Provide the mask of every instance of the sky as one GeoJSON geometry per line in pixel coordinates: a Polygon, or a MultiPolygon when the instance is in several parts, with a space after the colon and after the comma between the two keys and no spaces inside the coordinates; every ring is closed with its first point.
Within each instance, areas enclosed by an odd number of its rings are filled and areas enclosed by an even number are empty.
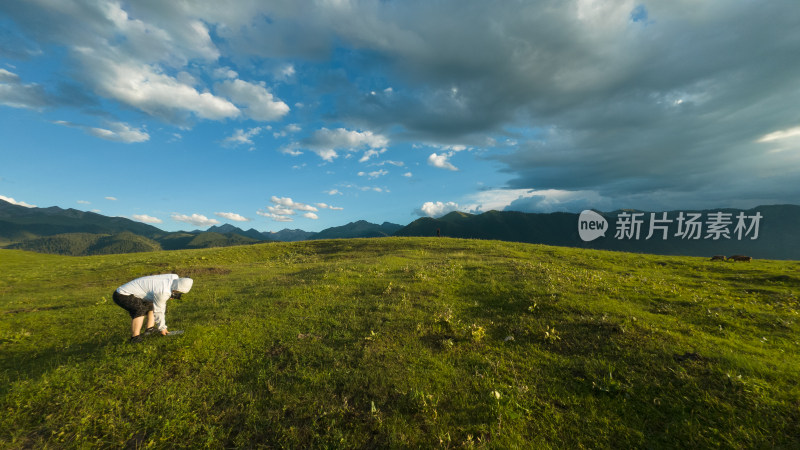
{"type": "Polygon", "coordinates": [[[317,231],[359,220],[405,224],[424,216],[436,217],[457,210],[476,214],[494,209],[533,212],[632,209],[663,211],[800,203],[800,6],[796,0],[553,1],[420,0],[130,1],[70,0],[9,0],[0,2],[0,199],[25,206],[72,208],[149,223],[167,231],[203,229],[225,223],[266,232],[285,228],[317,231]]]}

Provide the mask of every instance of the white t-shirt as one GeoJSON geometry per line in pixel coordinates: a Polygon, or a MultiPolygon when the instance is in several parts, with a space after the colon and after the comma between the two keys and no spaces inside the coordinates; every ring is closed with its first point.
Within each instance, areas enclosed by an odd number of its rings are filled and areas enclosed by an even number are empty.
{"type": "Polygon", "coordinates": [[[173,281],[179,278],[177,274],[165,274],[159,275],[147,276],[135,279],[119,287],[116,291],[124,295],[131,295],[153,303],[153,309],[155,325],[159,331],[167,329],[165,321],[166,303],[172,294],[173,281]]]}

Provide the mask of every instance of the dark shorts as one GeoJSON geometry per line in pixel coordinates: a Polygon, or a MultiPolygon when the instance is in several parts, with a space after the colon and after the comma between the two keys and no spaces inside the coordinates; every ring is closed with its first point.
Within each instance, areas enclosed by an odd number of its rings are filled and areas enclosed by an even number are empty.
{"type": "Polygon", "coordinates": [[[116,291],[113,293],[113,301],[118,305],[127,311],[132,319],[147,315],[147,313],[153,311],[153,303],[139,298],[132,295],[123,295],[116,291]]]}

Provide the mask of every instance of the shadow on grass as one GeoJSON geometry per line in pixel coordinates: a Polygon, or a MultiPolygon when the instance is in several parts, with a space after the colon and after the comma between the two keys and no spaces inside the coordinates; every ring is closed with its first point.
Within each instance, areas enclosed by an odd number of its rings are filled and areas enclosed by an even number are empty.
{"type": "Polygon", "coordinates": [[[6,396],[14,383],[25,380],[38,380],[46,373],[65,364],[78,364],[96,358],[103,348],[111,346],[119,347],[121,351],[134,351],[137,345],[130,345],[123,341],[115,341],[111,339],[93,340],[71,344],[62,348],[56,347],[38,348],[35,353],[29,350],[15,351],[12,346],[7,344],[0,347],[0,369],[8,376],[8,383],[0,384],[0,396],[6,396]]]}

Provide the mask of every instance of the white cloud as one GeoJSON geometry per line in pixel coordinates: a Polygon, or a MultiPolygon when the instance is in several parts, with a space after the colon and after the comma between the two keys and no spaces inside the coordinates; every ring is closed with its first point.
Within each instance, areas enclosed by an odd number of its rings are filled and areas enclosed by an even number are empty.
{"type": "Polygon", "coordinates": [[[301,131],[302,129],[299,125],[292,123],[293,124],[289,124],[285,127],[285,131],[289,133],[295,133],[301,131]]]}
{"type": "MultiPolygon", "coordinates": [[[[134,57],[160,60],[176,65],[186,65],[190,59],[200,58],[209,61],[216,61],[221,54],[212,41],[207,26],[193,14],[185,14],[181,17],[176,17],[175,11],[163,10],[148,11],[150,14],[143,16],[146,20],[132,19],[119,2],[99,2],[96,7],[96,11],[87,11],[89,7],[74,8],[74,13],[86,15],[90,14],[103,15],[105,20],[93,22],[89,20],[82,23],[83,26],[94,27],[91,31],[102,34],[107,39],[103,43],[113,48],[116,52],[134,57]]],[[[139,9],[137,16],[148,12],[139,9]]]]}
{"type": "Polygon", "coordinates": [[[51,103],[44,89],[39,85],[34,83],[28,84],[23,84],[19,76],[4,69],[0,69],[0,104],[16,108],[23,108],[39,110],[51,103]]]}
{"type": "Polygon", "coordinates": [[[325,203],[316,203],[316,206],[322,209],[338,210],[342,210],[345,208],[340,207],[336,207],[329,205],[325,203]]]}
{"type": "Polygon", "coordinates": [[[358,172],[358,176],[367,176],[369,180],[370,179],[375,179],[388,174],[389,172],[386,170],[382,169],[380,170],[367,173],[363,172],[358,172]]]}
{"type": "Polygon", "coordinates": [[[128,124],[120,122],[107,122],[106,126],[110,129],[96,127],[92,127],[61,120],[55,120],[54,124],[80,129],[93,136],[107,140],[116,142],[129,143],[136,143],[148,141],[150,137],[148,133],[140,129],[131,128],[128,124]]]}
{"type": "Polygon", "coordinates": [[[298,203],[295,203],[294,207],[293,208],[300,211],[311,211],[315,212],[319,210],[315,207],[310,205],[298,203]]]}
{"type": "Polygon", "coordinates": [[[433,166],[439,168],[445,169],[453,171],[459,171],[456,167],[447,160],[454,154],[451,152],[439,154],[433,153],[428,157],[428,163],[433,166]]]}
{"type": "Polygon", "coordinates": [[[559,212],[578,212],[585,209],[591,209],[610,210],[613,206],[609,199],[601,196],[596,191],[582,190],[573,191],[550,189],[544,190],[522,189],[490,189],[466,196],[459,210],[477,213],[493,210],[507,210],[542,213],[559,212]]]}
{"type": "Polygon", "coordinates": [[[78,200],[77,203],[80,204],[87,205],[91,204],[91,202],[83,200],[78,200]]]}
{"type": "Polygon", "coordinates": [[[349,189],[354,189],[359,190],[363,192],[371,191],[376,192],[382,192],[389,193],[390,191],[388,188],[376,186],[362,186],[351,184],[342,186],[349,189]]]}
{"type": "Polygon", "coordinates": [[[529,189],[489,189],[467,196],[465,200],[466,205],[464,209],[468,211],[485,211],[496,210],[500,211],[504,209],[514,201],[522,198],[526,198],[534,196],[536,191],[529,189]]]}
{"type": "Polygon", "coordinates": [[[453,211],[457,211],[461,209],[457,203],[453,202],[449,202],[445,203],[437,201],[438,202],[425,202],[422,206],[417,212],[418,215],[432,217],[438,217],[444,215],[453,211]]]}
{"type": "Polygon", "coordinates": [[[90,127],[83,127],[87,133],[100,138],[116,142],[129,143],[134,143],[145,142],[149,140],[150,136],[147,132],[140,129],[131,128],[128,124],[117,122],[109,122],[107,125],[109,129],[90,127]]]}
{"type": "Polygon", "coordinates": [[[105,196],[107,197],[103,197],[107,200],[113,201],[117,201],[118,199],[116,197],[110,196],[105,196]]]}
{"type": "Polygon", "coordinates": [[[271,197],[270,201],[275,204],[282,206],[291,207],[294,203],[294,202],[291,198],[287,197],[283,197],[271,196],[271,197]]]}
{"type": "Polygon", "coordinates": [[[315,220],[319,219],[317,218],[319,217],[315,214],[311,212],[306,212],[308,213],[304,213],[303,216],[304,217],[315,220]]]}
{"type": "MultiPolygon", "coordinates": [[[[270,201],[275,204],[280,208],[284,208],[293,212],[290,214],[294,214],[293,210],[306,211],[311,211],[315,212],[319,210],[313,206],[306,204],[294,201],[288,197],[282,197],[272,196],[270,201]]],[[[267,207],[270,208],[275,208],[273,207],[267,207]]]]}
{"type": "Polygon", "coordinates": [[[208,218],[206,216],[198,214],[192,214],[191,216],[180,214],[172,214],[171,218],[176,221],[183,222],[196,226],[206,226],[215,225],[221,223],[217,220],[208,218]]]}
{"type": "Polygon", "coordinates": [[[100,94],[137,108],[149,114],[173,120],[175,114],[188,112],[204,119],[218,120],[236,117],[242,114],[235,105],[227,100],[207,92],[200,93],[193,87],[180,82],[176,78],[166,75],[156,66],[128,61],[122,62],[98,55],[94,50],[83,47],[75,50],[88,69],[84,72],[90,79],[100,94]]]}
{"type": "Polygon", "coordinates": [[[337,156],[338,158],[338,154],[335,150],[331,149],[318,149],[316,150],[311,150],[313,151],[324,160],[330,162],[332,162],[337,156]]]}
{"type": "Polygon", "coordinates": [[[0,196],[0,200],[2,200],[12,204],[29,208],[34,208],[37,206],[35,205],[29,204],[25,202],[15,200],[14,198],[9,197],[1,195],[0,196]]]}
{"type": "Polygon", "coordinates": [[[776,131],[765,135],[758,140],[759,143],[769,142],[787,139],[800,136],[800,127],[795,127],[787,129],[776,131]]]}
{"type": "Polygon", "coordinates": [[[402,175],[402,176],[407,177],[409,178],[413,176],[412,172],[407,172],[402,175]]]}
{"type": "Polygon", "coordinates": [[[134,220],[146,223],[153,224],[159,224],[163,222],[161,219],[152,216],[146,215],[133,215],[132,217],[134,220]]]}
{"type": "Polygon", "coordinates": [[[325,193],[329,195],[342,195],[344,194],[337,189],[331,189],[327,191],[322,191],[325,193]]]}
{"type": "Polygon", "coordinates": [[[16,74],[4,69],[0,68],[0,82],[4,83],[9,82],[19,82],[20,80],[19,76],[16,74]]]}
{"type": "Polygon", "coordinates": [[[358,150],[365,147],[372,149],[382,148],[388,146],[389,140],[385,136],[368,131],[362,131],[348,130],[344,128],[340,128],[333,130],[322,128],[314,132],[312,136],[301,143],[327,161],[331,161],[338,156],[337,150],[342,150],[350,152],[358,150]]]}
{"type": "Polygon", "coordinates": [[[266,88],[264,83],[254,84],[238,79],[234,80],[229,80],[215,84],[215,90],[219,93],[228,97],[236,104],[242,106],[244,114],[251,119],[259,121],[268,121],[280,119],[289,112],[289,107],[283,101],[276,99],[266,88]]]}
{"type": "Polygon", "coordinates": [[[385,161],[381,161],[383,162],[372,164],[378,166],[383,166],[387,164],[392,165],[398,167],[402,167],[406,164],[404,162],[400,161],[387,160],[385,161]]]}
{"type": "Polygon", "coordinates": [[[293,77],[296,73],[294,65],[290,64],[286,64],[281,66],[276,69],[274,73],[276,79],[283,80],[287,80],[293,77]]]}
{"type": "Polygon", "coordinates": [[[297,213],[292,209],[279,206],[267,206],[267,210],[272,214],[279,215],[293,215],[297,213]]]}
{"type": "Polygon", "coordinates": [[[215,120],[238,117],[241,111],[230,101],[207,92],[198,92],[195,88],[161,72],[157,66],[129,61],[118,61],[100,55],[92,49],[85,47],[75,49],[78,57],[86,67],[84,73],[90,80],[99,94],[116,100],[139,109],[149,114],[174,121],[179,113],[192,113],[201,118],[215,120]]]}
{"type": "Polygon", "coordinates": [[[215,69],[212,73],[213,77],[219,79],[234,79],[238,78],[238,73],[228,67],[220,67],[215,69]]]}
{"type": "Polygon", "coordinates": [[[387,150],[388,149],[384,148],[379,151],[380,150],[371,149],[367,150],[359,160],[359,162],[365,162],[369,160],[374,157],[386,152],[387,150]]]}
{"type": "Polygon", "coordinates": [[[268,213],[261,211],[257,211],[258,215],[272,219],[273,221],[280,222],[292,222],[294,219],[291,217],[285,215],[281,215],[272,213],[268,213]]]}
{"type": "Polygon", "coordinates": [[[230,212],[215,212],[215,216],[221,217],[225,219],[240,222],[247,222],[251,220],[238,214],[230,212]]]}
{"type": "Polygon", "coordinates": [[[256,127],[250,129],[246,131],[242,129],[235,129],[234,134],[224,139],[223,143],[227,145],[236,146],[246,144],[253,146],[254,144],[252,138],[258,135],[262,131],[262,127],[256,127]]]}
{"type": "Polygon", "coordinates": [[[281,153],[286,154],[292,156],[298,156],[303,154],[303,152],[298,149],[298,144],[296,143],[292,143],[290,144],[282,147],[280,150],[281,153]]]}

